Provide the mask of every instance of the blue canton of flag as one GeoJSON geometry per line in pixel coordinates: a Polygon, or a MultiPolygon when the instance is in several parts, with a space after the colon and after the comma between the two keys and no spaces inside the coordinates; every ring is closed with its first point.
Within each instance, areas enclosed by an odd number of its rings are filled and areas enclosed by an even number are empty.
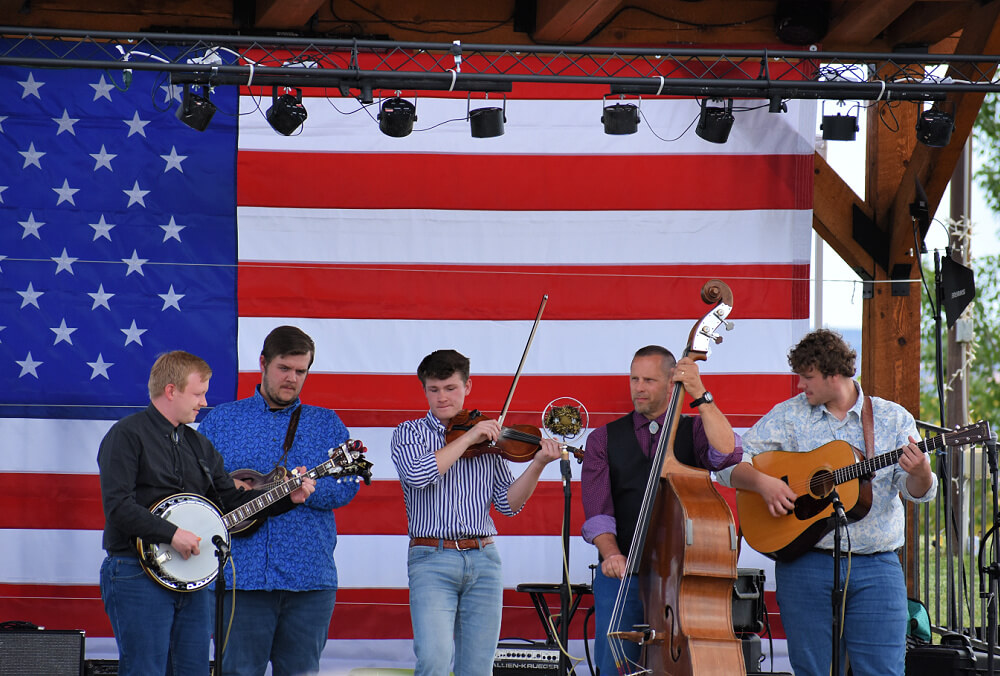
{"type": "Polygon", "coordinates": [[[235,200],[236,118],[236,90],[229,86],[212,95],[220,109],[205,132],[195,132],[174,117],[182,92],[162,74],[136,71],[126,91],[121,71],[74,70],[8,67],[0,69],[0,249],[0,417],[118,418],[148,404],[147,378],[157,354],[178,348],[206,358],[214,372],[209,393],[210,404],[233,399],[236,391],[236,207],[235,200]]]}

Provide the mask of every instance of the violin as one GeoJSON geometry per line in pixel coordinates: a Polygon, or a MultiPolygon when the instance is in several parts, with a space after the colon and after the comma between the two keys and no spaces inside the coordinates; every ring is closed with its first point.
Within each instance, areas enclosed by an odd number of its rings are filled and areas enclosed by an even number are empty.
{"type": "MultiPolygon", "coordinates": [[[[539,428],[529,424],[501,426],[500,436],[495,442],[488,439],[473,445],[463,454],[462,458],[472,458],[488,453],[497,454],[512,462],[529,462],[540,448],[541,438],[539,428]]],[[[447,444],[459,438],[480,421],[492,419],[475,409],[470,411],[463,409],[451,419],[446,429],[445,438],[447,444]]],[[[584,450],[561,443],[563,449],[573,454],[578,462],[582,462],[584,450]]]]}

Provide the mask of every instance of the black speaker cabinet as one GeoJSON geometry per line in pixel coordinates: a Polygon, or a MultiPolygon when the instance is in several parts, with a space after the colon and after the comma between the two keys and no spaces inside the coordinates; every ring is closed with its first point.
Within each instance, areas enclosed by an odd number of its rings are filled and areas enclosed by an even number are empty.
{"type": "Polygon", "coordinates": [[[0,631],[0,676],[81,676],[84,672],[84,655],[85,635],[83,631],[71,630],[60,630],[28,629],[26,630],[8,630],[0,631]]]}

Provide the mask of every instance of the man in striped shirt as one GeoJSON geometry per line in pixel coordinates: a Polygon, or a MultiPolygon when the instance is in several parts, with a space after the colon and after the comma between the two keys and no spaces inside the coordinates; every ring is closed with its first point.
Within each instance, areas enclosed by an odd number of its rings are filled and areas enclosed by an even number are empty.
{"type": "Polygon", "coordinates": [[[452,669],[456,676],[480,676],[490,674],[500,631],[502,604],[501,562],[492,537],[498,533],[489,513],[491,505],[509,517],[519,512],[533,491],[544,466],[561,455],[558,442],[542,438],[540,449],[516,481],[506,459],[491,453],[462,457],[475,444],[500,439],[501,427],[496,420],[482,420],[452,442],[446,442],[446,428],[462,409],[471,387],[469,359],[455,350],[436,350],[421,361],[417,371],[430,409],[423,418],[400,423],[392,436],[391,453],[403,487],[410,539],[408,562],[411,616],[417,662],[414,676],[447,676],[452,669]]]}

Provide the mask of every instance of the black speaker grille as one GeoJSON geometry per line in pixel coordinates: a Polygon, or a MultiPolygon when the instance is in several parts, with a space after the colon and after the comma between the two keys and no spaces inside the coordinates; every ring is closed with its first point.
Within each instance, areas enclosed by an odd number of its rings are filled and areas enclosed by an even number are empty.
{"type": "Polygon", "coordinates": [[[27,631],[0,631],[0,676],[80,676],[83,672],[84,633],[79,631],[29,630],[27,631]]]}

